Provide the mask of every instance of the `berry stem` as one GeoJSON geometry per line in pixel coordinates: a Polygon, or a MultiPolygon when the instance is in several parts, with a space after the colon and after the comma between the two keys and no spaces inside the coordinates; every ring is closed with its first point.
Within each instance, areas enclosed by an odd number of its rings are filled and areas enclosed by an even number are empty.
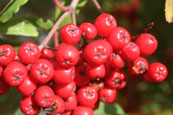
{"type": "Polygon", "coordinates": [[[70,10],[69,9],[69,8],[65,6],[62,5],[60,0],[53,0],[53,1],[60,10],[65,12],[70,10]]]}
{"type": "Polygon", "coordinates": [[[58,33],[57,30],[54,34],[54,45],[55,47],[59,45],[58,33]]]}
{"type": "Polygon", "coordinates": [[[101,8],[101,7],[97,0],[92,0],[92,1],[100,13],[104,13],[102,9],[101,8]]]}
{"type": "Polygon", "coordinates": [[[72,23],[76,25],[77,24],[76,21],[76,17],[75,10],[73,10],[72,13],[71,17],[72,15],[72,23]]]}

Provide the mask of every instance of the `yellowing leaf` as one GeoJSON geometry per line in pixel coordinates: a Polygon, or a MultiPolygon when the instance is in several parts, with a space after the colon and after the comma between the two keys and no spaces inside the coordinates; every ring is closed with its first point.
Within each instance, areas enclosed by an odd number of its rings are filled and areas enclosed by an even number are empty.
{"type": "Polygon", "coordinates": [[[166,0],[165,5],[165,13],[166,21],[169,23],[173,23],[173,0],[166,0]]]}

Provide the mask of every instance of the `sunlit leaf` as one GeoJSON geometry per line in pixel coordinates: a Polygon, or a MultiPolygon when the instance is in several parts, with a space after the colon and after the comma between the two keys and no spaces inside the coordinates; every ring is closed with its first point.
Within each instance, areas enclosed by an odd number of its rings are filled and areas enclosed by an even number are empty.
{"type": "Polygon", "coordinates": [[[165,5],[165,14],[166,20],[168,23],[172,23],[173,21],[173,0],[166,0],[165,5]]]}

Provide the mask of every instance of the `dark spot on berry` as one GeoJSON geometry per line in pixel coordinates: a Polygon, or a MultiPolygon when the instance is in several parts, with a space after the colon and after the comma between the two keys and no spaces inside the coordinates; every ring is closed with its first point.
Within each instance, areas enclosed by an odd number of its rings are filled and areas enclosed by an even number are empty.
{"type": "Polygon", "coordinates": [[[131,43],[128,45],[131,46],[131,47],[135,45],[131,43]]]}
{"type": "Polygon", "coordinates": [[[146,70],[146,66],[142,64],[141,64],[138,69],[139,69],[139,73],[140,72],[144,70],[146,70]]]}
{"type": "Polygon", "coordinates": [[[20,80],[20,78],[21,76],[17,74],[17,75],[14,76],[14,80],[20,80]]]}
{"type": "Polygon", "coordinates": [[[0,56],[4,56],[6,52],[5,51],[1,51],[0,54],[0,56]]]}
{"type": "Polygon", "coordinates": [[[41,68],[40,73],[42,76],[45,72],[45,70],[43,69],[42,70],[41,68]]]}
{"type": "Polygon", "coordinates": [[[70,64],[70,61],[68,60],[65,61],[66,64],[70,64]]]}
{"type": "Polygon", "coordinates": [[[100,81],[100,78],[98,77],[96,77],[96,81],[100,81]]]}
{"type": "Polygon", "coordinates": [[[32,48],[28,48],[29,53],[30,52],[34,50],[32,48]]]}
{"type": "Polygon", "coordinates": [[[73,28],[72,27],[71,32],[75,32],[75,29],[73,28]]]}
{"type": "Polygon", "coordinates": [[[114,54],[113,52],[110,57],[111,60],[116,56],[115,52],[114,54]]]}
{"type": "Polygon", "coordinates": [[[113,80],[113,81],[115,85],[123,83],[122,82],[122,80],[121,80],[117,78],[118,79],[113,80]]]}
{"type": "Polygon", "coordinates": [[[121,39],[125,40],[126,38],[127,37],[123,34],[121,37],[121,39]]]}
{"type": "Polygon", "coordinates": [[[102,52],[98,52],[97,55],[98,57],[102,56],[102,52]]]}
{"type": "Polygon", "coordinates": [[[101,99],[104,103],[107,99],[106,96],[102,96],[104,97],[101,97],[101,99]]]}
{"type": "Polygon", "coordinates": [[[114,25],[114,21],[112,20],[109,21],[111,25],[114,25]]]}

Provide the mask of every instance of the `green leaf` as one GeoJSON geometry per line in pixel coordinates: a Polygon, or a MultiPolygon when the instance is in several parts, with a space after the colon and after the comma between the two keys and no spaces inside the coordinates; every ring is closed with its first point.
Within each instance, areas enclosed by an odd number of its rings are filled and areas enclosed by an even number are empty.
{"type": "Polygon", "coordinates": [[[66,24],[72,23],[72,20],[70,15],[68,15],[62,22],[59,27],[60,29],[62,29],[60,28],[66,24]]]}
{"type": "Polygon", "coordinates": [[[7,22],[11,17],[12,19],[13,14],[18,12],[21,6],[27,3],[29,1],[27,0],[11,0],[3,9],[0,13],[0,22],[4,22],[2,23],[7,22]]]}
{"type": "Polygon", "coordinates": [[[169,23],[173,23],[173,0],[166,0],[165,5],[165,13],[166,21],[169,23]]]}
{"type": "Polygon", "coordinates": [[[84,7],[86,4],[88,0],[80,0],[80,1],[77,7],[76,12],[78,15],[80,11],[80,8],[84,7]]]}
{"type": "Polygon", "coordinates": [[[26,20],[24,20],[20,18],[13,18],[6,23],[0,23],[0,34],[10,35],[14,35],[29,36],[36,37],[38,36],[38,32],[36,27],[35,26],[35,25],[30,22],[26,20]]]}
{"type": "MultiPolygon", "coordinates": [[[[58,8],[57,8],[55,12],[54,20],[57,20],[63,12],[58,8]]],[[[63,5],[67,4],[66,3],[66,1],[65,0],[60,3],[63,5]]]]}
{"type": "Polygon", "coordinates": [[[119,115],[117,114],[121,115],[125,114],[124,110],[120,107],[120,105],[116,103],[114,104],[105,104],[101,102],[100,101],[99,108],[95,110],[94,115],[116,115],[114,114],[119,115]]]}

